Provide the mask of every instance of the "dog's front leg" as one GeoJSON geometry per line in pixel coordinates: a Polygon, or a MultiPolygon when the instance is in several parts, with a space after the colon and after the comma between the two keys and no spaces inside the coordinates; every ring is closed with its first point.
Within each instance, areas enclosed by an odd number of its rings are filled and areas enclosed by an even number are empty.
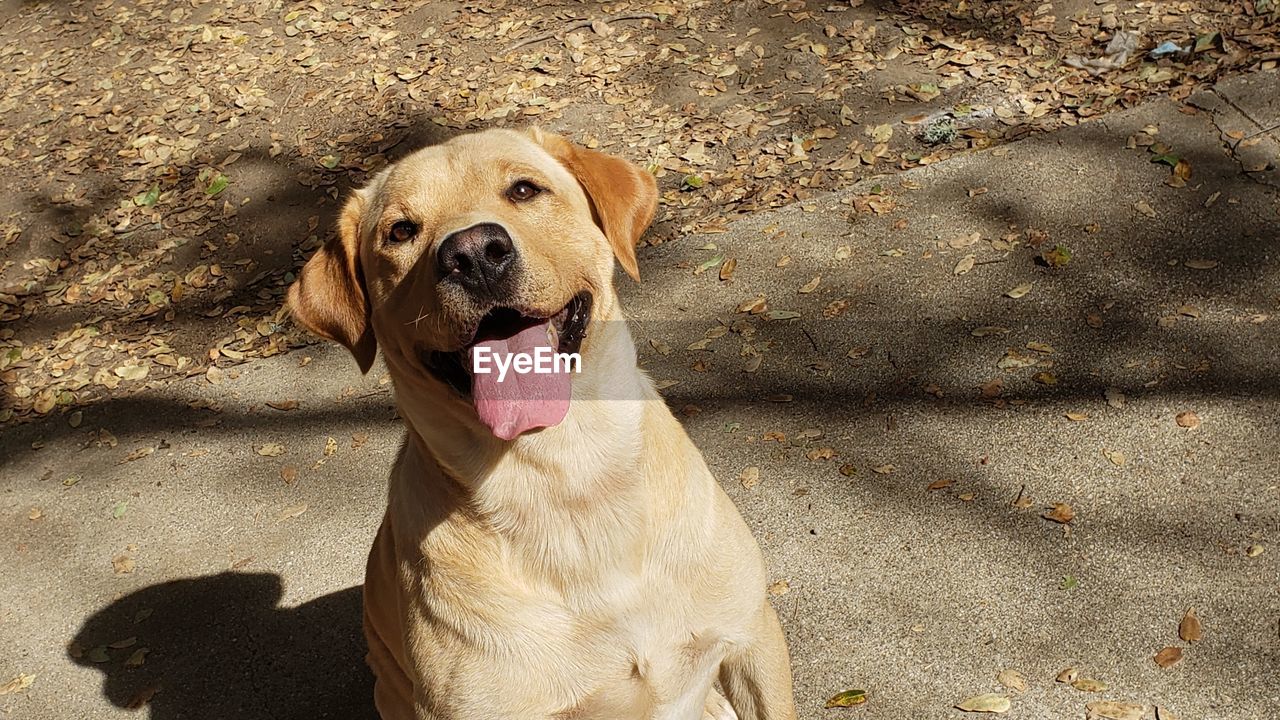
{"type": "Polygon", "coordinates": [[[754,625],[752,639],[749,645],[735,647],[721,663],[720,680],[726,697],[740,720],[795,720],[796,716],[792,691],[792,682],[789,658],[784,635],[776,614],[766,598],[754,625]]]}

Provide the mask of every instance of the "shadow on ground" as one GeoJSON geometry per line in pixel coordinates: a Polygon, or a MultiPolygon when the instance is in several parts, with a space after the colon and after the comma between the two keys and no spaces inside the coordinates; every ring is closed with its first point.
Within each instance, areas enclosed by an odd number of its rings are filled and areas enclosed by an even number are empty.
{"type": "Polygon", "coordinates": [[[373,719],[372,678],[363,658],[366,649],[361,627],[361,594],[359,586],[327,595],[293,608],[279,606],[284,587],[278,574],[230,572],[155,584],[123,597],[87,619],[71,645],[76,662],[103,672],[105,697],[118,708],[149,706],[152,720],[231,718],[254,720],[373,719]],[[129,667],[129,657],[144,653],[146,659],[140,667],[129,667]]]}

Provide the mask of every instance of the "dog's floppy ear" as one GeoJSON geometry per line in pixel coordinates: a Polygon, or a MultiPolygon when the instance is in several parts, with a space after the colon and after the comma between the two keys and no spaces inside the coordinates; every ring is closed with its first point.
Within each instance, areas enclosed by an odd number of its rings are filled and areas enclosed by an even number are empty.
{"type": "Polygon", "coordinates": [[[293,317],[311,332],[344,345],[351,351],[363,373],[368,372],[376,356],[376,344],[370,320],[370,309],[358,249],[360,227],[366,204],[364,195],[357,191],[345,204],[338,219],[336,236],[323,245],[305,264],[298,278],[289,289],[287,303],[293,317]]]}
{"type": "Polygon", "coordinates": [[[571,172],[583,187],[591,204],[596,223],[604,231],[622,268],[634,279],[640,280],[635,246],[654,217],[657,201],[656,182],[652,174],[621,158],[578,146],[562,137],[536,129],[530,130],[530,136],[571,172]]]}

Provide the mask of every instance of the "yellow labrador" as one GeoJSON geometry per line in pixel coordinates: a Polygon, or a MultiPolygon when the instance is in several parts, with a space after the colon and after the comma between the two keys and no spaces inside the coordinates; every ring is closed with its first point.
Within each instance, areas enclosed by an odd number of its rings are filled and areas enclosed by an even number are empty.
{"type": "Polygon", "coordinates": [[[653,177],[624,161],[545,133],[497,130],[461,136],[414,153],[382,172],[346,202],[336,236],[310,259],[288,295],[293,315],[305,327],[348,348],[366,372],[381,347],[408,433],[390,478],[388,506],[369,558],[365,587],[365,625],[378,709],[384,720],[790,720],[795,718],[787,647],[777,618],[766,598],[764,566],[755,540],[697,451],[641,370],[612,283],[614,256],[631,276],[638,276],[635,244],[652,219],[657,201],[653,177]]]}

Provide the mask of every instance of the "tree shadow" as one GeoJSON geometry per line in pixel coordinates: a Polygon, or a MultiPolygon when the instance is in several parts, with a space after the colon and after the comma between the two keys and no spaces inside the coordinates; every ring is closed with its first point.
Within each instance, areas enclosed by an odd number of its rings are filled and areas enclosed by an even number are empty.
{"type": "Polygon", "coordinates": [[[149,706],[153,720],[232,718],[248,720],[377,719],[372,703],[372,674],[364,663],[365,643],[361,627],[361,588],[355,587],[320,597],[293,608],[278,605],[283,593],[282,579],[276,574],[228,572],[155,584],[116,600],[85,621],[71,644],[73,661],[104,673],[103,696],[115,707],[134,709],[149,706]]]}

